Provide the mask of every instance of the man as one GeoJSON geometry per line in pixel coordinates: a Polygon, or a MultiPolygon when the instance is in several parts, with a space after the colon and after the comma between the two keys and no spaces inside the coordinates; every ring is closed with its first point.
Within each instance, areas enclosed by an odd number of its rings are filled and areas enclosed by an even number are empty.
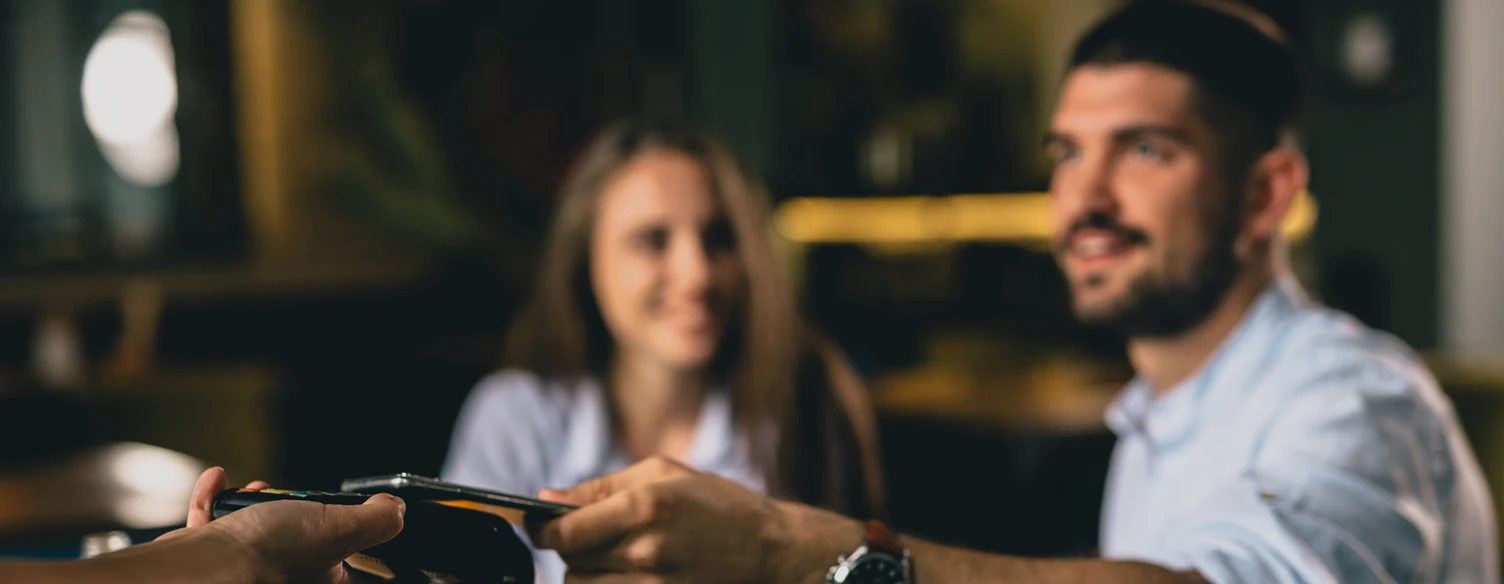
{"type": "Polygon", "coordinates": [[[188,527],[165,535],[156,541],[82,561],[66,562],[0,562],[0,581],[34,584],[266,584],[295,582],[313,584],[352,584],[362,581],[342,563],[345,558],[393,538],[402,529],[404,506],[400,499],[380,494],[357,506],[326,505],[300,501],[278,501],[254,505],[210,523],[210,506],[215,495],[225,487],[225,471],[215,468],[205,472],[194,489],[188,527]]]}
{"type": "Polygon", "coordinates": [[[980,582],[1498,582],[1494,516],[1480,472],[1446,399],[1416,357],[1399,342],[1307,300],[1289,274],[1278,229],[1292,202],[1307,186],[1307,168],[1293,131],[1300,90],[1294,55],[1268,20],[1207,2],[1140,1],[1111,16],[1079,40],[1045,144],[1055,164],[1052,182],[1057,257],[1069,281],[1078,318],[1124,331],[1137,376],[1107,413],[1108,423],[1121,437],[1112,463],[1102,522],[1103,559],[1047,561],[983,554],[890,535],[884,526],[759,497],[728,482],[659,459],[546,498],[584,502],[585,507],[537,530],[536,542],[561,553],[572,570],[571,582],[969,583],[980,582]]]}

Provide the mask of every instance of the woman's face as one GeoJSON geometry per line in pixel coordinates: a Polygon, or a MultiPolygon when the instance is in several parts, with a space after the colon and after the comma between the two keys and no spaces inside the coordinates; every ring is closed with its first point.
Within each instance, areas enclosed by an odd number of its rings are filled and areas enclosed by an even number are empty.
{"type": "Polygon", "coordinates": [[[685,154],[651,149],[636,156],[609,178],[600,194],[591,243],[590,278],[598,306],[620,356],[636,359],[648,359],[676,368],[706,367],[714,356],[742,288],[744,275],[736,254],[734,232],[710,186],[709,178],[699,163],[685,154]]]}

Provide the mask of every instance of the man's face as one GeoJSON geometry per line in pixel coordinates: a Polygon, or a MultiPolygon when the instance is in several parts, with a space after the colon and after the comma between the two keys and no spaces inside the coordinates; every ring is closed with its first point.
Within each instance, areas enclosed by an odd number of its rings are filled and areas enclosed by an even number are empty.
{"type": "Polygon", "coordinates": [[[1112,326],[1132,337],[1171,337],[1199,324],[1224,296],[1239,266],[1232,249],[1237,232],[1237,193],[1226,192],[1219,171],[1215,137],[1195,111],[1193,81],[1185,74],[1156,65],[1130,63],[1106,66],[1087,65],[1076,68],[1067,77],[1045,146],[1055,166],[1051,186],[1054,214],[1054,251],[1072,289],[1075,312],[1085,323],[1112,326]]]}

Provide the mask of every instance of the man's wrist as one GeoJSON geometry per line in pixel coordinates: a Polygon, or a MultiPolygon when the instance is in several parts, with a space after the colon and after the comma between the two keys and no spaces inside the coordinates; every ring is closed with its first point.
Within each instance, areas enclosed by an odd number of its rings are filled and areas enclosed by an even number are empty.
{"type": "Polygon", "coordinates": [[[260,550],[232,534],[213,532],[202,534],[201,543],[208,549],[204,554],[219,558],[224,564],[237,566],[236,575],[227,581],[236,584],[246,583],[255,584],[284,584],[287,580],[286,576],[273,570],[260,550]]]}
{"type": "Polygon", "coordinates": [[[856,550],[863,543],[864,529],[860,522],[834,513],[795,503],[774,501],[773,520],[769,522],[764,538],[769,554],[767,581],[803,584],[824,584],[828,570],[837,562],[838,557],[856,550]]]}
{"type": "Polygon", "coordinates": [[[206,584],[281,584],[281,579],[271,572],[254,551],[232,536],[209,529],[197,528],[191,533],[166,541],[153,542],[96,558],[113,570],[142,574],[149,581],[166,583],[187,582],[206,584]]]}

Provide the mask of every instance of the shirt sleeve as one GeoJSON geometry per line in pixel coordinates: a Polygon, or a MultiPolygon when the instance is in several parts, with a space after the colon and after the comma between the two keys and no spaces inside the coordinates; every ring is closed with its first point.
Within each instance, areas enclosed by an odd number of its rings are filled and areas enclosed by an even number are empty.
{"type": "Polygon", "coordinates": [[[1170,562],[1194,569],[1211,582],[1222,584],[1249,582],[1313,583],[1376,583],[1436,581],[1444,561],[1444,523],[1451,507],[1457,468],[1449,436],[1451,412],[1433,381],[1380,367],[1356,366],[1326,374],[1301,386],[1273,417],[1245,475],[1226,488],[1211,508],[1165,542],[1170,562]]]}
{"type": "Polygon", "coordinates": [[[443,480],[472,486],[531,496],[543,487],[549,472],[549,447],[560,442],[562,420],[558,420],[545,389],[536,377],[526,373],[504,372],[484,379],[472,392],[461,409],[454,431],[449,452],[441,472],[443,480]]]}

